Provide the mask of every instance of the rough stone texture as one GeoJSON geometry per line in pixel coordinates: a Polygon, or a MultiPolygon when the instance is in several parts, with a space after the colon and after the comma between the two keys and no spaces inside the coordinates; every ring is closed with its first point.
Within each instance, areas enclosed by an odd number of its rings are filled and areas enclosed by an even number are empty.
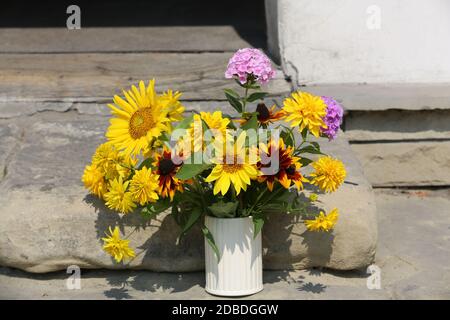
{"type": "Polygon", "coordinates": [[[345,128],[346,136],[350,142],[355,141],[395,140],[442,139],[446,139],[450,140],[450,109],[446,110],[424,110],[418,111],[396,110],[374,111],[365,112],[365,111],[350,111],[345,118],[345,128]]]}
{"type": "MultiPolygon", "coordinates": [[[[20,145],[8,163],[8,172],[0,186],[0,264],[35,272],[45,272],[64,269],[72,263],[87,268],[135,268],[159,271],[193,271],[203,269],[203,240],[200,232],[193,232],[180,245],[176,245],[178,229],[170,218],[162,216],[148,223],[141,222],[138,217],[133,215],[120,219],[118,215],[107,210],[101,202],[86,194],[80,180],[84,165],[88,162],[95,148],[100,143],[108,121],[107,117],[79,114],[75,112],[45,112],[26,118],[19,118],[16,122],[23,132],[20,145]],[[136,222],[141,226],[129,237],[134,247],[147,250],[129,265],[115,265],[109,256],[102,252],[100,239],[109,225],[119,225],[128,235],[136,222]]],[[[351,269],[363,267],[371,263],[374,257],[377,238],[375,208],[372,192],[345,139],[340,139],[333,144],[326,144],[324,150],[342,159],[348,168],[348,177],[340,191],[325,197],[319,206],[328,209],[338,207],[342,215],[333,235],[312,234],[306,233],[303,224],[296,224],[291,218],[274,216],[264,229],[265,267],[269,269],[292,268],[303,268],[313,266],[324,266],[336,269],[351,269]]]]}
{"type": "Polygon", "coordinates": [[[365,173],[369,181],[375,186],[415,186],[420,185],[429,186],[450,185],[450,141],[424,141],[420,142],[402,142],[382,143],[352,144],[352,148],[363,165],[365,173]]]}
{"type": "MultiPolygon", "coordinates": [[[[0,67],[2,74],[0,81],[0,102],[109,102],[114,94],[121,94],[122,90],[141,80],[157,79],[156,86],[158,92],[169,88],[183,92],[183,99],[192,100],[210,100],[225,99],[223,89],[231,87],[239,91],[238,85],[224,77],[225,69],[232,52],[175,53],[100,53],[34,54],[0,54],[0,67]]],[[[266,90],[274,95],[286,94],[292,87],[285,81],[283,72],[278,71],[275,79],[268,84],[266,90]]]]}
{"type": "MultiPolygon", "coordinates": [[[[450,196],[449,190],[443,191],[428,191],[420,190],[404,192],[396,192],[392,190],[375,190],[378,213],[378,223],[380,227],[378,251],[375,263],[381,270],[381,289],[369,290],[366,285],[369,275],[365,269],[352,271],[335,271],[323,269],[268,271],[264,272],[264,290],[254,295],[244,298],[257,300],[270,299],[288,300],[296,299],[450,299],[450,254],[448,246],[448,236],[450,196]]],[[[7,299],[218,299],[204,292],[204,273],[157,273],[145,271],[135,271],[81,270],[81,290],[68,290],[66,284],[69,276],[65,271],[47,274],[32,274],[9,268],[0,268],[0,298],[7,299]]]]}

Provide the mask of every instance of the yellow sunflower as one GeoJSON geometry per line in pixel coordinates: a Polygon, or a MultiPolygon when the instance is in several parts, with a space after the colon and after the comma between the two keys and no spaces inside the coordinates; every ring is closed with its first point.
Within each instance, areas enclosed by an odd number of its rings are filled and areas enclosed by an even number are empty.
{"type": "Polygon", "coordinates": [[[167,112],[169,120],[173,122],[174,122],[182,120],[182,115],[185,110],[185,108],[181,103],[179,100],[182,94],[178,91],[174,92],[170,89],[163,93],[161,99],[166,107],[167,112]]]}
{"type": "Polygon", "coordinates": [[[235,142],[230,145],[225,144],[226,140],[220,139],[216,139],[214,142],[214,149],[215,153],[214,158],[212,161],[215,165],[210,174],[205,180],[207,182],[215,182],[213,192],[215,194],[221,192],[222,196],[226,194],[232,184],[237,194],[239,194],[241,190],[247,191],[247,186],[251,184],[251,179],[256,179],[259,173],[256,166],[256,159],[250,159],[249,150],[245,146],[246,133],[244,130],[239,136],[235,142]]]}
{"type": "Polygon", "coordinates": [[[339,186],[343,183],[346,176],[346,170],[344,164],[340,160],[327,156],[320,158],[311,164],[315,171],[309,175],[312,177],[311,184],[319,186],[320,189],[326,192],[332,192],[336,191],[339,186]]]}
{"type": "Polygon", "coordinates": [[[128,186],[130,181],[123,182],[122,176],[118,178],[111,181],[107,193],[105,193],[104,197],[106,204],[109,208],[120,212],[125,214],[133,211],[136,205],[133,201],[133,197],[131,192],[127,191],[128,186]]]}
{"type": "Polygon", "coordinates": [[[290,98],[285,98],[283,109],[287,116],[285,121],[291,122],[291,126],[294,127],[298,126],[300,131],[302,131],[306,128],[316,137],[320,137],[320,129],[322,128],[326,129],[327,127],[322,118],[326,115],[326,105],[321,97],[315,96],[306,92],[293,92],[290,98]]]}
{"type": "Polygon", "coordinates": [[[325,231],[327,232],[334,228],[335,225],[338,219],[339,213],[338,215],[338,211],[335,207],[327,216],[322,210],[319,214],[315,219],[309,220],[305,220],[305,224],[308,230],[311,231],[325,231]]]}
{"type": "Polygon", "coordinates": [[[102,172],[96,165],[92,164],[85,167],[85,169],[82,177],[82,181],[87,189],[93,194],[99,197],[99,198],[103,198],[104,195],[107,190],[107,185],[102,172]]]}
{"type": "Polygon", "coordinates": [[[151,80],[147,88],[142,80],[139,83],[139,89],[133,85],[129,91],[124,91],[125,100],[118,96],[114,96],[113,100],[116,105],[110,104],[108,105],[116,117],[110,120],[110,125],[107,131],[106,136],[109,140],[118,150],[122,151],[127,155],[138,155],[154,140],[158,138],[162,133],[170,131],[170,122],[169,113],[173,104],[171,99],[157,95],[154,88],[154,80],[151,80]]]}
{"type": "Polygon", "coordinates": [[[138,202],[141,205],[145,205],[146,203],[153,202],[157,201],[159,197],[156,192],[159,186],[159,176],[154,174],[149,170],[145,166],[141,170],[137,170],[133,176],[131,180],[129,189],[134,201],[138,202]]]}
{"type": "Polygon", "coordinates": [[[103,250],[113,257],[118,264],[123,260],[128,259],[135,257],[135,251],[129,247],[129,240],[124,240],[120,238],[119,228],[116,226],[113,231],[109,226],[109,234],[105,233],[107,237],[101,238],[104,242],[103,250]]]}

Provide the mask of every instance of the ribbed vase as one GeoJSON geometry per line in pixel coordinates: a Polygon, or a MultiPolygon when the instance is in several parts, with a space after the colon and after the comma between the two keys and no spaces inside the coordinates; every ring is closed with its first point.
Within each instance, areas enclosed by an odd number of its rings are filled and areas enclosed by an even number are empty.
{"type": "Polygon", "coordinates": [[[262,274],[262,258],[261,231],[254,239],[254,227],[251,217],[239,218],[218,218],[206,216],[205,220],[205,224],[212,234],[221,256],[219,262],[212,249],[205,239],[205,253],[206,291],[212,294],[222,296],[241,296],[253,294],[263,289],[262,274]]]}

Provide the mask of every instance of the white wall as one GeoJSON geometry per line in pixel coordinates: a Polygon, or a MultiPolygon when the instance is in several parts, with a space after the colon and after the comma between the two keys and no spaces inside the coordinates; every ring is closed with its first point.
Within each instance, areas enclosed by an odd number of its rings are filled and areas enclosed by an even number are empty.
{"type": "Polygon", "coordinates": [[[277,17],[277,21],[268,21],[269,45],[270,50],[278,50],[272,41],[277,34],[282,65],[285,71],[299,84],[340,83],[441,83],[450,82],[450,0],[277,0],[266,0],[268,7],[277,9],[277,14],[270,15],[277,17]],[[379,8],[380,25],[377,30],[377,10],[366,12],[372,4],[379,8]]]}

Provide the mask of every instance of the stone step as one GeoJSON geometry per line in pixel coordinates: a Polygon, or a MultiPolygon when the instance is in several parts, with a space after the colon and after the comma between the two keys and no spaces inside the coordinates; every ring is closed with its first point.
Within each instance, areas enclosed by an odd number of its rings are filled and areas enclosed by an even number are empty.
{"type": "MultiPolygon", "coordinates": [[[[334,271],[327,269],[264,271],[264,290],[255,295],[244,298],[257,300],[272,299],[289,300],[300,299],[450,299],[449,276],[449,256],[447,230],[450,220],[447,209],[450,205],[449,189],[445,191],[415,190],[405,191],[383,190],[377,189],[375,194],[378,211],[378,222],[382,227],[380,231],[377,256],[375,263],[379,270],[380,288],[369,290],[366,285],[370,275],[365,269],[350,271],[334,271]]],[[[64,271],[46,274],[33,274],[10,268],[0,268],[0,299],[218,299],[204,292],[204,272],[186,273],[158,273],[146,271],[81,270],[81,289],[69,290],[67,286],[68,274],[64,271]]]]}
{"type": "Polygon", "coordinates": [[[322,95],[330,95],[341,101],[346,111],[344,129],[351,145],[361,163],[370,182],[376,187],[401,186],[450,186],[450,177],[447,173],[450,169],[450,84],[400,84],[343,85],[331,85],[309,86],[301,88],[322,95]]]}
{"type": "MultiPolygon", "coordinates": [[[[2,153],[3,175],[0,186],[0,264],[33,272],[46,272],[64,269],[72,263],[84,268],[128,268],[178,272],[203,270],[203,238],[199,230],[190,234],[181,244],[177,245],[178,228],[170,216],[162,215],[157,219],[150,222],[141,221],[137,213],[120,219],[119,215],[106,209],[102,202],[88,195],[80,180],[83,171],[97,145],[104,141],[104,134],[109,118],[104,116],[79,114],[75,111],[63,112],[42,112],[29,116],[0,120],[2,153]],[[130,232],[136,223],[141,227],[129,237],[134,247],[147,250],[129,265],[116,265],[101,249],[101,238],[108,226],[119,225],[126,233],[130,232]]],[[[324,151],[343,160],[347,168],[348,175],[344,184],[337,192],[321,196],[321,202],[311,210],[339,208],[341,213],[339,222],[333,234],[320,234],[305,232],[304,225],[293,216],[281,215],[273,218],[266,224],[263,232],[265,268],[270,269],[302,268],[316,266],[345,270],[364,267],[373,261],[377,238],[375,205],[372,191],[344,136],[340,136],[335,142],[322,144],[324,151]]]]}

